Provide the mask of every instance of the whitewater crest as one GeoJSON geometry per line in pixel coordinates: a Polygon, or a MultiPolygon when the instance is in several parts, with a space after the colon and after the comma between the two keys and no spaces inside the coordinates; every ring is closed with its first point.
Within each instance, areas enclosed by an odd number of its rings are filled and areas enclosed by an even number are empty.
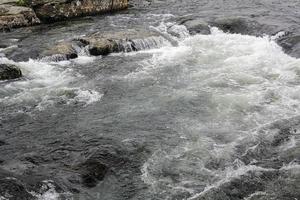
{"type": "MultiPolygon", "coordinates": [[[[84,64],[91,62],[93,60],[85,57],[80,57],[71,62],[69,61],[56,61],[36,60],[30,59],[25,62],[15,62],[4,57],[0,58],[0,63],[11,64],[18,66],[22,70],[23,77],[16,81],[2,82],[3,86],[0,90],[1,93],[0,98],[0,103],[7,109],[13,108],[13,106],[22,105],[23,108],[26,108],[26,111],[31,110],[43,110],[51,106],[66,104],[71,104],[78,103],[89,104],[100,100],[102,96],[100,92],[90,89],[88,85],[82,85],[76,84],[85,77],[68,67],[73,63],[84,64]]],[[[14,112],[20,112],[20,110],[14,112]]]]}
{"type": "Polygon", "coordinates": [[[268,36],[260,37],[245,35],[224,33],[216,28],[211,28],[211,35],[198,35],[187,37],[178,42],[178,47],[164,47],[153,52],[153,57],[143,63],[139,69],[125,78],[135,81],[154,79],[158,82],[165,85],[164,92],[159,94],[157,98],[171,105],[178,101],[185,102],[187,106],[201,106],[191,114],[179,115],[174,117],[174,131],[178,132],[177,136],[180,141],[176,147],[157,150],[142,167],[142,180],[151,187],[151,193],[162,199],[187,199],[191,200],[218,199],[243,199],[253,200],[260,197],[270,199],[296,198],[299,194],[295,186],[299,178],[299,136],[300,121],[298,115],[300,110],[298,94],[300,89],[299,84],[299,72],[300,60],[286,55],[274,40],[285,33],[280,33],[272,37],[268,36]],[[288,184],[291,189],[281,188],[281,184],[288,184]],[[168,93],[169,98],[164,97],[168,93]]]}

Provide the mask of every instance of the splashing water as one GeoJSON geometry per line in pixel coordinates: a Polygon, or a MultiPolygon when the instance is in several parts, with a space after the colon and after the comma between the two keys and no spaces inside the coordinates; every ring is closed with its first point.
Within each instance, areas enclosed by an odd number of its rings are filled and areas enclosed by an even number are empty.
{"type": "MultiPolygon", "coordinates": [[[[156,29],[163,37],[141,40],[124,41],[120,45],[124,52],[143,51],[103,57],[104,68],[96,58],[91,57],[82,49],[78,49],[79,57],[70,62],[58,57],[51,60],[33,60],[17,63],[2,57],[0,62],[16,64],[22,69],[25,77],[17,81],[6,82],[1,90],[0,105],[14,111],[16,105],[26,106],[40,111],[62,105],[90,104],[100,100],[103,94],[85,82],[84,76],[76,71],[77,65],[81,65],[94,73],[101,70],[94,83],[98,87],[106,88],[107,98],[103,108],[100,104],[87,110],[81,109],[78,113],[80,124],[72,118],[58,126],[72,135],[79,132],[88,133],[92,137],[98,137],[100,133],[106,136],[127,141],[128,145],[136,141],[149,139],[149,150],[154,152],[141,167],[142,174],[140,178],[148,187],[143,188],[142,199],[171,199],[210,200],[245,199],[252,200],[262,197],[269,199],[284,199],[285,195],[294,199],[298,196],[297,187],[299,173],[299,104],[299,84],[300,60],[286,55],[274,40],[285,35],[280,33],[273,37],[257,37],[245,35],[225,33],[215,28],[211,29],[211,35],[200,35],[190,36],[186,28],[172,23],[161,23],[156,29]],[[79,125],[74,127],[69,126],[69,121],[79,125]],[[126,59],[133,61],[127,66],[126,59]],[[104,70],[107,64],[110,70],[104,70]],[[169,45],[176,40],[176,45],[169,45]],[[137,138],[121,138],[125,136],[137,138]],[[144,59],[143,54],[149,56],[144,59]],[[282,184],[288,187],[281,188],[282,184]]],[[[40,199],[60,199],[59,195],[49,183],[47,191],[35,195],[40,199]]],[[[80,151],[82,143],[70,140],[69,145],[80,151]]],[[[126,186],[130,179],[126,172],[121,187],[126,186]]],[[[90,145],[85,150],[92,151],[99,147],[90,145]]],[[[111,181],[118,186],[119,178],[113,177],[111,181]]],[[[106,177],[103,183],[111,186],[111,182],[106,182],[110,177],[106,177]]],[[[131,189],[132,184],[128,188],[130,196],[135,188],[131,189]]],[[[126,166],[116,173],[122,174],[126,166]]],[[[78,152],[73,159],[77,161],[78,152]]]]}
{"type": "MultiPolygon", "coordinates": [[[[300,111],[298,94],[300,90],[299,83],[300,79],[299,74],[300,60],[286,55],[270,36],[258,37],[244,35],[224,33],[213,27],[210,35],[198,35],[186,38],[179,42],[179,47],[166,47],[150,52],[154,53],[152,58],[144,62],[139,70],[130,74],[125,78],[138,82],[148,79],[155,79],[160,88],[164,91],[156,96],[158,103],[157,110],[168,104],[168,112],[175,112],[173,129],[180,135],[181,143],[175,148],[158,149],[144,165],[142,169],[142,179],[152,187],[151,193],[160,199],[206,199],[213,193],[212,199],[219,199],[218,194],[222,191],[222,198],[234,197],[226,191],[226,185],[237,179],[245,179],[250,182],[254,180],[251,174],[256,172],[267,173],[275,171],[295,160],[294,154],[299,148],[299,137],[293,133],[293,129],[297,129],[300,121],[294,118],[300,111]],[[277,162],[271,161],[278,158],[277,162]]],[[[250,189],[242,194],[249,199],[254,198],[255,195],[272,194],[272,190],[255,193],[250,189]]]]}
{"type": "MultiPolygon", "coordinates": [[[[72,63],[70,61],[52,62],[46,62],[42,60],[30,60],[26,62],[14,62],[4,57],[0,58],[0,62],[4,63],[17,65],[21,69],[23,76],[20,80],[4,83],[4,87],[0,89],[1,94],[0,99],[0,103],[4,107],[8,108],[13,107],[19,104],[26,107],[31,107],[38,110],[43,110],[48,107],[58,103],[69,104],[73,102],[80,102],[89,104],[99,100],[102,96],[99,92],[82,87],[76,86],[76,79],[80,79],[84,77],[70,68],[66,67],[72,63]]],[[[80,57],[74,60],[76,63],[85,64],[92,61],[94,59],[88,59],[80,57]]]]}

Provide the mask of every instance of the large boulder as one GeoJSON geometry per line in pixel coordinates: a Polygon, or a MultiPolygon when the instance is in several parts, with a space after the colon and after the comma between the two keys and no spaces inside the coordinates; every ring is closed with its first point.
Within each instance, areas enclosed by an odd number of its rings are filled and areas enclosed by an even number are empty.
{"type": "Polygon", "coordinates": [[[14,79],[18,78],[22,76],[22,73],[20,69],[13,65],[7,64],[0,64],[0,80],[14,79]]]}
{"type": "Polygon", "coordinates": [[[30,8],[21,6],[17,6],[8,4],[2,4],[4,5],[0,5],[0,30],[3,30],[17,27],[28,26],[38,24],[40,23],[40,21],[37,17],[33,10],[30,8]]]}
{"type": "Polygon", "coordinates": [[[90,15],[94,15],[102,13],[109,12],[117,10],[126,9],[128,6],[128,0],[33,0],[29,3],[34,9],[38,17],[44,22],[50,22],[63,20],[68,18],[75,17],[90,15]]]}

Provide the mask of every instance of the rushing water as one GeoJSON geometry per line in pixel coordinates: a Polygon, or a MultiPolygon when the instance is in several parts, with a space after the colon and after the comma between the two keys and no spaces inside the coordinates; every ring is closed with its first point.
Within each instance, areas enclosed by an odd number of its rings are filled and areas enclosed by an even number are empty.
{"type": "MultiPolygon", "coordinates": [[[[0,169],[12,173],[5,178],[1,177],[0,181],[17,179],[25,185],[27,193],[38,199],[82,199],[119,200],[127,199],[180,200],[184,199],[195,200],[295,200],[300,199],[300,76],[300,59],[287,55],[275,41],[286,29],[297,32],[299,25],[299,2],[261,1],[154,1],[151,5],[136,7],[122,14],[75,21],[71,24],[58,24],[44,31],[43,26],[30,29],[22,29],[1,35],[12,45],[0,52],[11,52],[6,56],[0,56],[0,62],[17,64],[25,76],[18,80],[0,82],[0,169]],[[173,30],[179,37],[167,36],[177,41],[174,47],[166,40],[161,48],[139,48],[143,51],[112,54],[105,57],[93,57],[83,53],[77,59],[57,62],[45,59],[22,59],[28,56],[35,57],[37,52],[56,41],[101,30],[143,27],[154,27],[159,30],[175,24],[176,18],[191,13],[204,18],[237,15],[249,16],[256,15],[255,20],[279,26],[274,29],[277,35],[259,37],[247,35],[225,33],[215,27],[211,27],[211,35],[190,35],[183,25],[173,25],[173,30]],[[95,185],[85,185],[79,177],[87,172],[98,179],[95,185]],[[102,163],[109,169],[101,169],[102,163]],[[105,170],[104,176],[98,177],[105,170]]],[[[12,199],[23,191],[10,189],[12,199]]],[[[141,41],[151,46],[155,41],[141,41]]]]}

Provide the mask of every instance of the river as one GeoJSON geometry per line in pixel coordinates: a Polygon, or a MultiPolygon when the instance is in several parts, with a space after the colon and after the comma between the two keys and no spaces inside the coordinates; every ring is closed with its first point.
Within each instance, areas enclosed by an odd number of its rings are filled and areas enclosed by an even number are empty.
{"type": "Polygon", "coordinates": [[[0,33],[0,38],[11,45],[5,49],[0,49],[0,62],[17,64],[25,75],[16,81],[0,81],[0,187],[7,187],[10,193],[0,199],[37,199],[52,200],[56,199],[141,200],[294,200],[300,199],[300,57],[295,54],[287,54],[275,41],[286,30],[296,34],[300,32],[300,4],[298,0],[283,1],[275,0],[228,0],[192,0],[140,1],[136,0],[137,4],[125,11],[110,15],[80,18],[71,21],[14,30],[8,33],[0,33]],[[167,40],[162,47],[127,53],[114,53],[107,56],[92,56],[84,54],[73,60],[54,62],[37,59],[38,53],[58,41],[78,37],[97,31],[131,29],[142,27],[155,27],[163,29],[171,24],[175,27],[177,46],[172,46],[167,40]],[[191,15],[206,20],[236,16],[241,16],[272,27],[266,30],[264,35],[226,33],[215,27],[210,28],[211,34],[200,34],[190,35],[185,26],[176,24],[180,19],[191,15]]]}

